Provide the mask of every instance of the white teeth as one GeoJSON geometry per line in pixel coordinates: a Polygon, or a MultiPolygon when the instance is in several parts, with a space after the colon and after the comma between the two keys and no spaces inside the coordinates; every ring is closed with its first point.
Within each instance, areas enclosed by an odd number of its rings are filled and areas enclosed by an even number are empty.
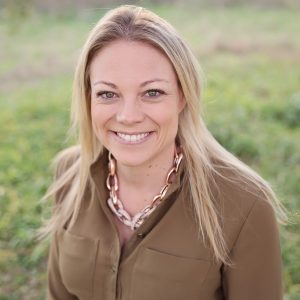
{"type": "Polygon", "coordinates": [[[128,142],[138,142],[142,140],[149,135],[149,132],[145,133],[135,134],[126,134],[117,132],[117,135],[124,140],[128,142]]]}

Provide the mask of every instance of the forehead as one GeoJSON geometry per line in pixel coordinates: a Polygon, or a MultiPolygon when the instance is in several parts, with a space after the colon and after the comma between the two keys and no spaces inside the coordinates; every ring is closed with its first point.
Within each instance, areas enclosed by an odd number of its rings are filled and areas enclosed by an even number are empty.
{"type": "Polygon", "coordinates": [[[157,76],[162,77],[162,76],[171,81],[176,81],[176,76],[172,64],[164,53],[153,46],[143,42],[121,40],[113,42],[102,49],[95,55],[91,62],[90,69],[90,74],[91,80],[98,79],[99,76],[108,79],[107,77],[114,77],[110,79],[127,78],[140,78],[141,80],[150,77],[157,76]]]}

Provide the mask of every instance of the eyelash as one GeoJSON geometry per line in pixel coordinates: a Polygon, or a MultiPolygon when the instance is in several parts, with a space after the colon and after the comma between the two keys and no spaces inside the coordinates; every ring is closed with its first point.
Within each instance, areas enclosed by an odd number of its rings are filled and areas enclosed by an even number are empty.
{"type": "Polygon", "coordinates": [[[108,94],[113,94],[114,96],[117,95],[113,92],[109,91],[100,91],[102,92],[97,92],[96,95],[97,98],[101,98],[100,97],[104,99],[112,99],[115,97],[107,97],[107,93],[108,94]],[[106,95],[106,96],[102,96],[105,95],[106,95]]]}
{"type": "Polygon", "coordinates": [[[157,98],[158,97],[164,94],[165,94],[162,90],[156,89],[150,89],[148,90],[147,90],[145,94],[149,93],[150,92],[155,92],[159,94],[160,95],[151,96],[147,96],[150,97],[157,98]]]}
{"type": "MultiPolygon", "coordinates": [[[[102,92],[97,92],[96,95],[97,98],[110,99],[114,99],[117,94],[111,91],[100,91],[102,92]],[[111,94],[114,96],[110,97],[107,97],[107,94],[111,94]]],[[[161,90],[157,89],[149,89],[143,94],[145,95],[151,93],[149,92],[154,92],[157,94],[154,96],[148,96],[146,97],[152,98],[156,98],[160,96],[165,94],[166,93],[161,90]]]]}

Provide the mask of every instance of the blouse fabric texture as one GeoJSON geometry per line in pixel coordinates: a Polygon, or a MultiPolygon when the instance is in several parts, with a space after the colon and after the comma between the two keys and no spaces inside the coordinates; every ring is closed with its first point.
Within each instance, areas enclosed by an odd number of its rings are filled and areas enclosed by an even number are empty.
{"type": "MultiPolygon", "coordinates": [[[[114,218],[106,203],[109,196],[105,183],[107,171],[107,157],[100,155],[90,167],[90,173],[95,192],[86,191],[82,207],[74,225],[57,231],[53,236],[50,248],[48,266],[48,283],[47,300],[184,300],[224,300],[282,300],[281,259],[278,229],[273,209],[269,203],[259,197],[255,189],[237,185],[220,177],[216,179],[218,190],[212,190],[219,211],[232,266],[225,266],[214,261],[212,250],[203,242],[194,218],[187,185],[183,180],[184,162],[175,181],[169,189],[165,199],[135,232],[128,242],[121,248],[114,218]]],[[[68,157],[58,172],[63,173],[72,159],[68,157]]],[[[78,151],[74,151],[74,156],[78,155],[78,151]]],[[[63,197],[63,191],[57,197],[63,197]]]]}

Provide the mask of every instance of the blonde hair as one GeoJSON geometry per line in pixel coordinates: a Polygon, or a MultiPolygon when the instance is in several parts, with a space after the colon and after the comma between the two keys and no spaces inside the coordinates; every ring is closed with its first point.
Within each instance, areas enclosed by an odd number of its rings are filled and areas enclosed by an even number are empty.
{"type": "Polygon", "coordinates": [[[110,11],[96,24],[92,30],[82,50],[75,73],[73,91],[72,114],[73,128],[78,131],[80,148],[66,149],[56,160],[58,166],[67,171],[57,177],[44,198],[56,197],[56,204],[52,217],[42,230],[43,235],[53,232],[64,226],[67,222],[74,223],[80,208],[84,193],[87,188],[93,189],[89,176],[89,167],[93,160],[104,150],[100,142],[95,136],[91,126],[90,103],[90,86],[89,69],[91,61],[97,52],[110,43],[117,40],[139,41],[149,44],[163,52],[169,59],[177,75],[180,86],[186,101],[186,105],[179,118],[178,138],[184,153],[186,169],[185,179],[188,185],[196,221],[199,227],[199,234],[207,240],[217,261],[227,264],[229,263],[227,250],[218,210],[214,202],[211,188],[216,174],[224,177],[222,170],[230,170],[231,176],[224,179],[238,181],[246,186],[252,185],[259,194],[272,205],[280,221],[284,223],[286,219],[286,214],[267,182],[263,180],[260,176],[221,146],[210,133],[203,120],[200,98],[201,90],[200,70],[197,60],[172,26],[167,22],[155,14],[141,7],[124,5],[110,11]],[[65,166],[60,166],[60,161],[64,161],[65,166]],[[71,159],[72,154],[75,158],[71,159]]]}

